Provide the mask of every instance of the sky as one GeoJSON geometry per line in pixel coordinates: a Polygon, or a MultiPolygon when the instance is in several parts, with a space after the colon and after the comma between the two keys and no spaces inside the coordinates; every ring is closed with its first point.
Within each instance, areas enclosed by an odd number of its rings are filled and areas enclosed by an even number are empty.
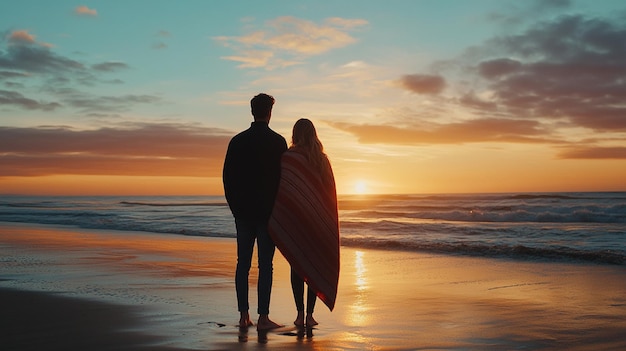
{"type": "Polygon", "coordinates": [[[230,138],[251,125],[250,98],[264,91],[276,99],[270,126],[290,143],[292,126],[298,118],[311,118],[332,164],[339,194],[626,191],[626,5],[623,1],[569,0],[517,1],[498,0],[276,1],[46,1],[0,1],[0,194],[78,195],[223,195],[221,175],[224,155],[230,138]]]}

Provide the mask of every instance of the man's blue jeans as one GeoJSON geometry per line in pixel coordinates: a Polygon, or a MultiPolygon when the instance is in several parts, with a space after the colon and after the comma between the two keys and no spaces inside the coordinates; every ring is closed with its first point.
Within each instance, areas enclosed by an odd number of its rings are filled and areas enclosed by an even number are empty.
{"type": "Polygon", "coordinates": [[[239,312],[245,312],[249,310],[248,292],[249,288],[249,284],[248,279],[251,266],[255,240],[257,241],[258,253],[258,265],[259,269],[257,289],[258,299],[258,314],[263,315],[268,315],[273,277],[273,258],[275,251],[275,245],[268,233],[267,223],[261,223],[239,219],[235,219],[237,235],[237,261],[235,281],[239,312]]]}

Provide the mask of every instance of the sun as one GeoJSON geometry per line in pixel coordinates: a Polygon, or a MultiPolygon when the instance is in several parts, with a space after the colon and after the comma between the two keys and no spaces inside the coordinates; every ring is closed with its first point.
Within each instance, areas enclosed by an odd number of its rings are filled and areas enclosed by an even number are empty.
{"type": "Polygon", "coordinates": [[[363,180],[359,180],[355,182],[354,189],[355,194],[366,194],[367,192],[367,183],[363,180]]]}

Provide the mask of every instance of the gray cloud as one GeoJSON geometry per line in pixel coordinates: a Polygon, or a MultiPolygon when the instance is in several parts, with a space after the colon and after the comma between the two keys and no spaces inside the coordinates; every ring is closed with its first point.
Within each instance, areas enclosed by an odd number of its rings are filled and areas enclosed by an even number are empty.
{"type": "MultiPolygon", "coordinates": [[[[626,22],[599,18],[588,18],[582,15],[564,15],[548,21],[539,22],[519,34],[504,35],[491,39],[479,47],[475,47],[457,61],[457,66],[464,66],[469,75],[465,80],[472,83],[468,87],[454,91],[452,99],[461,105],[471,108],[482,117],[493,117],[494,113],[507,118],[529,118],[546,121],[562,121],[574,126],[583,127],[599,131],[626,131],[626,22]],[[480,57],[481,52],[489,57],[480,57]]],[[[438,76],[414,74],[401,77],[402,86],[408,91],[424,94],[440,92],[444,85],[444,79],[438,76]]],[[[449,62],[438,67],[453,67],[449,62]]]]}
{"type": "Polygon", "coordinates": [[[28,72],[63,73],[63,72],[80,71],[84,69],[84,65],[76,61],[58,55],[52,52],[49,48],[36,45],[8,45],[5,51],[0,51],[0,68],[28,72]]]}
{"type": "Polygon", "coordinates": [[[4,85],[9,88],[15,89],[19,89],[24,88],[24,84],[17,82],[10,81],[6,81],[5,83],[4,81],[4,85]]]}
{"type": "Polygon", "coordinates": [[[478,70],[480,74],[483,78],[491,79],[495,79],[513,73],[522,67],[522,64],[518,61],[512,59],[506,58],[500,58],[498,59],[490,60],[482,62],[478,65],[478,70]]]}
{"type": "Polygon", "coordinates": [[[111,61],[88,64],[54,53],[52,45],[43,45],[37,42],[34,35],[25,30],[15,31],[7,31],[4,40],[0,40],[0,80],[13,79],[28,79],[30,84],[26,85],[21,82],[5,82],[3,85],[17,91],[3,91],[0,96],[0,104],[16,108],[29,109],[52,110],[61,106],[78,108],[82,112],[106,112],[127,110],[138,104],[155,103],[161,101],[158,97],[143,94],[115,96],[99,96],[91,93],[86,89],[79,90],[66,88],[74,84],[78,84],[84,87],[91,87],[101,84],[123,84],[121,79],[107,79],[106,74],[129,68],[125,62],[111,61]],[[58,98],[60,102],[41,102],[27,96],[41,92],[52,94],[58,98]]]}
{"type": "Polygon", "coordinates": [[[439,94],[445,87],[445,81],[443,77],[435,75],[415,74],[411,74],[402,76],[400,80],[400,84],[405,88],[410,91],[417,94],[439,94]]]}
{"type": "Polygon", "coordinates": [[[25,73],[21,72],[7,71],[0,71],[0,80],[4,79],[19,78],[28,77],[29,75],[25,73]]]}
{"type": "Polygon", "coordinates": [[[506,27],[511,26],[517,26],[530,19],[534,20],[541,16],[544,16],[552,14],[556,12],[562,12],[569,9],[572,5],[572,0],[527,0],[522,2],[518,1],[502,1],[499,3],[505,7],[502,11],[492,12],[487,15],[487,20],[502,24],[506,27]]]}
{"type": "Polygon", "coordinates": [[[569,8],[572,4],[572,0],[535,0],[533,5],[530,9],[537,11],[543,11],[547,9],[565,9],[569,8]]]}
{"type": "Polygon", "coordinates": [[[152,45],[152,49],[158,50],[162,49],[166,49],[168,46],[168,45],[162,42],[157,42],[152,45]]]}
{"type": "Polygon", "coordinates": [[[36,100],[24,97],[23,95],[17,92],[12,91],[0,90],[0,105],[14,105],[31,110],[40,110],[49,111],[61,106],[60,104],[55,102],[47,103],[36,101],[36,100]]]}
{"type": "Polygon", "coordinates": [[[128,68],[129,67],[127,64],[120,62],[103,62],[105,63],[101,63],[93,65],[92,66],[93,69],[99,71],[103,71],[107,72],[116,71],[128,68]]]}
{"type": "MultiPolygon", "coordinates": [[[[157,50],[165,49],[169,46],[167,44],[161,40],[154,42],[151,46],[151,48],[157,50]]],[[[157,32],[155,36],[162,38],[166,38],[171,36],[170,32],[165,30],[161,30],[157,32]]]]}
{"type": "Polygon", "coordinates": [[[495,93],[491,101],[515,116],[566,119],[576,125],[598,130],[626,130],[626,106],[623,101],[626,94],[626,25],[622,22],[576,16],[562,16],[552,21],[541,23],[521,34],[496,38],[487,44],[498,49],[508,56],[479,62],[476,69],[485,80],[486,88],[495,93]],[[519,60],[509,59],[517,56],[519,60]]]}
{"type": "MultiPolygon", "coordinates": [[[[542,21],[538,21],[519,31],[507,31],[478,45],[469,47],[460,57],[433,63],[432,67],[438,74],[408,74],[399,78],[400,86],[407,91],[428,96],[415,97],[422,110],[425,99],[443,108],[430,116],[407,116],[399,121],[395,115],[377,125],[361,125],[350,123],[329,123],[334,127],[353,134],[364,143],[423,144],[490,142],[537,143],[553,145],[559,158],[623,159],[626,127],[626,21],[619,18],[605,18],[580,15],[563,15],[542,21]],[[439,116],[447,117],[460,108],[470,113],[460,122],[455,121],[439,125],[431,123],[439,116]],[[594,132],[594,140],[573,141],[578,137],[564,128],[585,128],[594,132]]],[[[556,9],[568,7],[570,1],[552,1],[542,5],[556,9]]]]}

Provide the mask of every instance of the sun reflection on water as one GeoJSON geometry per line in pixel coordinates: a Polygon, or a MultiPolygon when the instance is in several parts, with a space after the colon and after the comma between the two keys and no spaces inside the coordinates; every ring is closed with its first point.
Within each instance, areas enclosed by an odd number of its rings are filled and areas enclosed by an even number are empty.
{"type": "Polygon", "coordinates": [[[368,312],[369,308],[367,304],[367,297],[368,283],[366,274],[367,270],[364,260],[365,252],[356,250],[355,253],[354,263],[355,273],[355,297],[350,307],[351,311],[350,316],[350,324],[361,326],[366,324],[369,320],[369,316],[368,312]]]}
{"type": "Polygon", "coordinates": [[[364,263],[363,258],[365,254],[363,251],[355,251],[355,267],[356,273],[355,271],[356,283],[357,291],[361,292],[367,290],[367,279],[366,275],[367,269],[364,263]]]}

